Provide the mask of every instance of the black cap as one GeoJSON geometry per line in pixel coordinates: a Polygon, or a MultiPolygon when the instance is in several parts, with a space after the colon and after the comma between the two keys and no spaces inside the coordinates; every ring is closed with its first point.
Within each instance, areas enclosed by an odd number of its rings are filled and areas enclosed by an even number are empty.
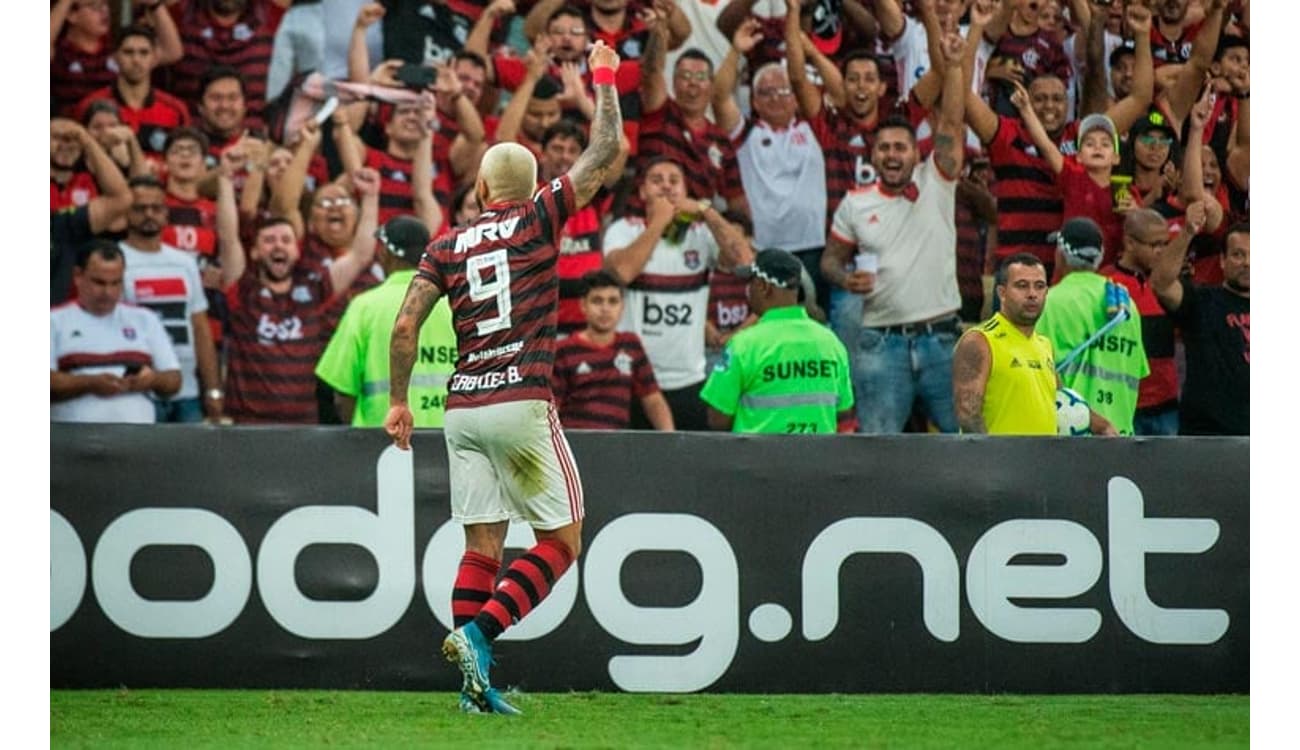
{"type": "Polygon", "coordinates": [[[1070,257],[1078,259],[1096,266],[1103,257],[1103,237],[1100,228],[1093,220],[1083,217],[1076,217],[1066,221],[1059,231],[1049,234],[1048,240],[1056,242],[1057,248],[1070,257]]]}
{"type": "Polygon", "coordinates": [[[393,218],[377,229],[374,236],[381,242],[390,254],[412,265],[418,265],[430,240],[429,232],[421,221],[410,215],[400,215],[393,218]]]}
{"type": "Polygon", "coordinates": [[[803,265],[796,257],[783,249],[761,249],[756,255],[755,263],[737,267],[733,273],[738,277],[744,279],[756,277],[775,285],[790,290],[799,290],[803,265]]]}
{"type": "Polygon", "coordinates": [[[1156,110],[1151,110],[1145,116],[1138,119],[1130,128],[1129,133],[1131,138],[1135,138],[1141,135],[1154,131],[1163,131],[1176,143],[1179,139],[1178,133],[1168,119],[1160,112],[1156,110]]]}

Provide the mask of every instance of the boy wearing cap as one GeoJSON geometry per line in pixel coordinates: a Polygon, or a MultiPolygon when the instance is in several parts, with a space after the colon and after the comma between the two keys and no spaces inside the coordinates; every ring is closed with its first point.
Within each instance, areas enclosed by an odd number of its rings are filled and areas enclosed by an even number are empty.
{"type": "Polygon", "coordinates": [[[1097,273],[1103,258],[1103,236],[1094,221],[1081,217],[1068,220],[1053,236],[1057,244],[1057,265],[1065,274],[1048,295],[1035,330],[1051,341],[1061,383],[1084,397],[1093,411],[1105,418],[1119,435],[1132,435],[1140,381],[1150,373],[1142,335],[1142,323],[1137,307],[1120,285],[1097,273]]]}
{"type": "MultiPolygon", "coordinates": [[[[386,279],[379,285],[353,298],[315,368],[315,374],[335,391],[334,402],[341,418],[355,427],[382,427],[389,408],[389,343],[398,312],[430,237],[423,223],[409,214],[392,218],[375,233],[382,250],[379,257],[386,279]]],[[[442,427],[448,383],[458,355],[449,304],[440,299],[419,331],[419,355],[411,378],[410,399],[415,427],[442,427]]]]}
{"type": "Polygon", "coordinates": [[[847,349],[829,329],[811,319],[800,302],[802,263],[790,253],[779,249],[760,250],[753,264],[736,268],[736,274],[748,280],[747,292],[752,310],[760,316],[757,323],[733,335],[701,391],[701,399],[707,404],[710,429],[740,432],[788,434],[851,432],[857,428],[847,349]]]}

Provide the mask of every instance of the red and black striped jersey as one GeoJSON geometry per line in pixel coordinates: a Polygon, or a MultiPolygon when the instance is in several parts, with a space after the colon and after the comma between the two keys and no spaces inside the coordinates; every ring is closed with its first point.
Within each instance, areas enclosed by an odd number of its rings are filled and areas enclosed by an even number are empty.
{"type": "Polygon", "coordinates": [[[1009,30],[997,41],[991,58],[1010,58],[1019,62],[1024,70],[1024,80],[1029,81],[1041,75],[1052,74],[1059,78],[1069,86],[1071,81],[1072,69],[1068,58],[1061,44],[1044,31],[1040,30],[1025,36],[1017,36],[1009,30]]]}
{"type": "Polygon", "coordinates": [[[243,277],[226,291],[230,318],[226,339],[229,353],[225,412],[239,422],[288,423],[314,423],[318,421],[314,368],[328,341],[324,314],[334,294],[329,274],[318,268],[298,266],[293,270],[293,284],[287,293],[274,293],[259,281],[255,267],[251,263],[243,277]]]}
{"type": "Polygon", "coordinates": [[[995,177],[994,193],[998,202],[998,237],[997,258],[1004,258],[1019,252],[1031,252],[1046,264],[1054,264],[1056,246],[1047,240],[1047,235],[1061,227],[1064,202],[1050,165],[1041,156],[1020,120],[1007,117],[999,117],[998,130],[987,146],[995,177]]]}
{"type": "Polygon", "coordinates": [[[709,274],[708,319],[721,333],[727,333],[738,328],[750,313],[747,290],[748,281],[733,274],[714,269],[709,274]]]}
{"type": "Polygon", "coordinates": [[[558,345],[553,380],[555,398],[562,426],[572,429],[627,429],[630,425],[632,397],[640,399],[659,391],[654,372],[638,336],[629,332],[617,332],[613,341],[604,346],[593,343],[580,333],[570,336],[558,345]]]}
{"type": "Polygon", "coordinates": [[[67,183],[61,185],[51,178],[50,184],[51,212],[70,207],[77,207],[86,205],[99,194],[98,186],[92,174],[86,171],[75,171],[67,183]]]}
{"type": "Polygon", "coordinates": [[[113,52],[107,36],[97,50],[89,52],[81,50],[64,36],[57,43],[50,65],[51,111],[52,115],[71,116],[78,103],[90,92],[113,84],[117,76],[118,68],[112,56],[113,52]]]}
{"type": "Polygon", "coordinates": [[[147,153],[162,155],[169,132],[177,127],[190,125],[191,120],[188,106],[177,97],[156,88],[151,89],[141,107],[130,107],[121,97],[115,84],[89,92],[77,105],[73,113],[74,120],[83,121],[86,110],[95,100],[108,100],[116,105],[122,122],[132,128],[143,150],[147,153]]]}
{"type": "MultiPolygon", "coordinates": [[[[367,147],[365,165],[376,170],[380,176],[378,224],[381,226],[394,216],[415,213],[412,192],[414,161],[394,156],[385,151],[367,147]]],[[[449,215],[451,194],[454,189],[448,172],[441,172],[434,164],[433,193],[445,216],[449,215]]]]}
{"type": "Polygon", "coordinates": [[[225,26],[208,14],[203,3],[186,3],[169,6],[180,34],[183,48],[183,57],[172,65],[172,91],[183,100],[196,106],[201,97],[201,81],[208,69],[218,64],[230,65],[240,71],[245,87],[246,125],[253,128],[262,125],[262,116],[266,103],[266,84],[278,17],[272,17],[274,3],[253,0],[247,4],[247,10],[233,25],[225,26]]]}
{"type": "Polygon", "coordinates": [[[603,264],[601,225],[600,216],[608,212],[613,198],[602,187],[590,204],[574,212],[565,223],[560,236],[558,248],[557,274],[559,281],[559,296],[557,312],[557,328],[559,333],[568,334],[586,327],[586,321],[581,309],[580,302],[584,290],[581,280],[585,274],[600,268],[603,264]]]}
{"type": "Polygon", "coordinates": [[[868,124],[863,124],[846,111],[823,107],[819,115],[809,122],[824,151],[825,159],[827,191],[827,227],[846,192],[875,183],[877,175],[871,161],[871,151],[874,141],[876,118],[868,124]]]}
{"type": "Polygon", "coordinates": [[[416,274],[434,284],[450,301],[459,354],[446,405],[447,410],[522,400],[551,400],[556,336],[558,285],[556,270],[559,238],[565,223],[577,210],[575,191],[567,175],[552,180],[527,201],[489,205],[473,224],[448,231],[429,244],[416,274]]]}
{"type": "Polygon", "coordinates": [[[1203,20],[1183,27],[1181,36],[1177,39],[1169,39],[1158,29],[1159,24],[1153,23],[1150,32],[1150,38],[1154,67],[1158,68],[1166,64],[1180,64],[1185,63],[1190,59],[1192,47],[1203,24],[1203,20]]]}
{"type": "Polygon", "coordinates": [[[642,165],[656,157],[666,157],[682,165],[686,175],[687,193],[691,198],[711,200],[715,195],[729,201],[742,197],[744,192],[734,148],[727,133],[710,121],[703,129],[694,130],[687,124],[684,114],[676,101],[669,97],[658,110],[644,113],[641,118],[638,149],[642,165]]]}
{"type": "Polygon", "coordinates": [[[214,201],[200,197],[190,201],[182,199],[168,193],[165,197],[168,213],[167,226],[163,229],[162,242],[182,250],[214,259],[217,255],[216,234],[216,205],[214,201]]]}

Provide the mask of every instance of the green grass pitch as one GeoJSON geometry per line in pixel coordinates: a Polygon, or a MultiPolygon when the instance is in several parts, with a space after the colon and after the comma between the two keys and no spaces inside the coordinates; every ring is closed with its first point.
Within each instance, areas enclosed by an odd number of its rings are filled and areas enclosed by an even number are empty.
{"type": "Polygon", "coordinates": [[[510,696],[526,713],[525,717],[469,716],[458,713],[454,693],[221,690],[124,690],[107,691],[55,690],[50,692],[50,745],[56,748],[381,748],[438,747],[569,748],[573,747],[748,748],[844,747],[849,748],[1214,748],[1250,746],[1249,696],[1125,695],[1053,696],[987,695],[790,695],[567,693],[523,693],[510,696]]]}

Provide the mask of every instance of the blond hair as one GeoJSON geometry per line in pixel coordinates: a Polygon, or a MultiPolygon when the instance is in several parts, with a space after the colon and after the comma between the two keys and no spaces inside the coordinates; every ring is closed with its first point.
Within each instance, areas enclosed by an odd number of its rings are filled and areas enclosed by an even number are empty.
{"type": "Polygon", "coordinates": [[[491,146],[482,157],[477,180],[485,187],[487,201],[483,203],[530,199],[536,188],[538,163],[531,151],[522,145],[514,142],[504,142],[491,146]]]}

